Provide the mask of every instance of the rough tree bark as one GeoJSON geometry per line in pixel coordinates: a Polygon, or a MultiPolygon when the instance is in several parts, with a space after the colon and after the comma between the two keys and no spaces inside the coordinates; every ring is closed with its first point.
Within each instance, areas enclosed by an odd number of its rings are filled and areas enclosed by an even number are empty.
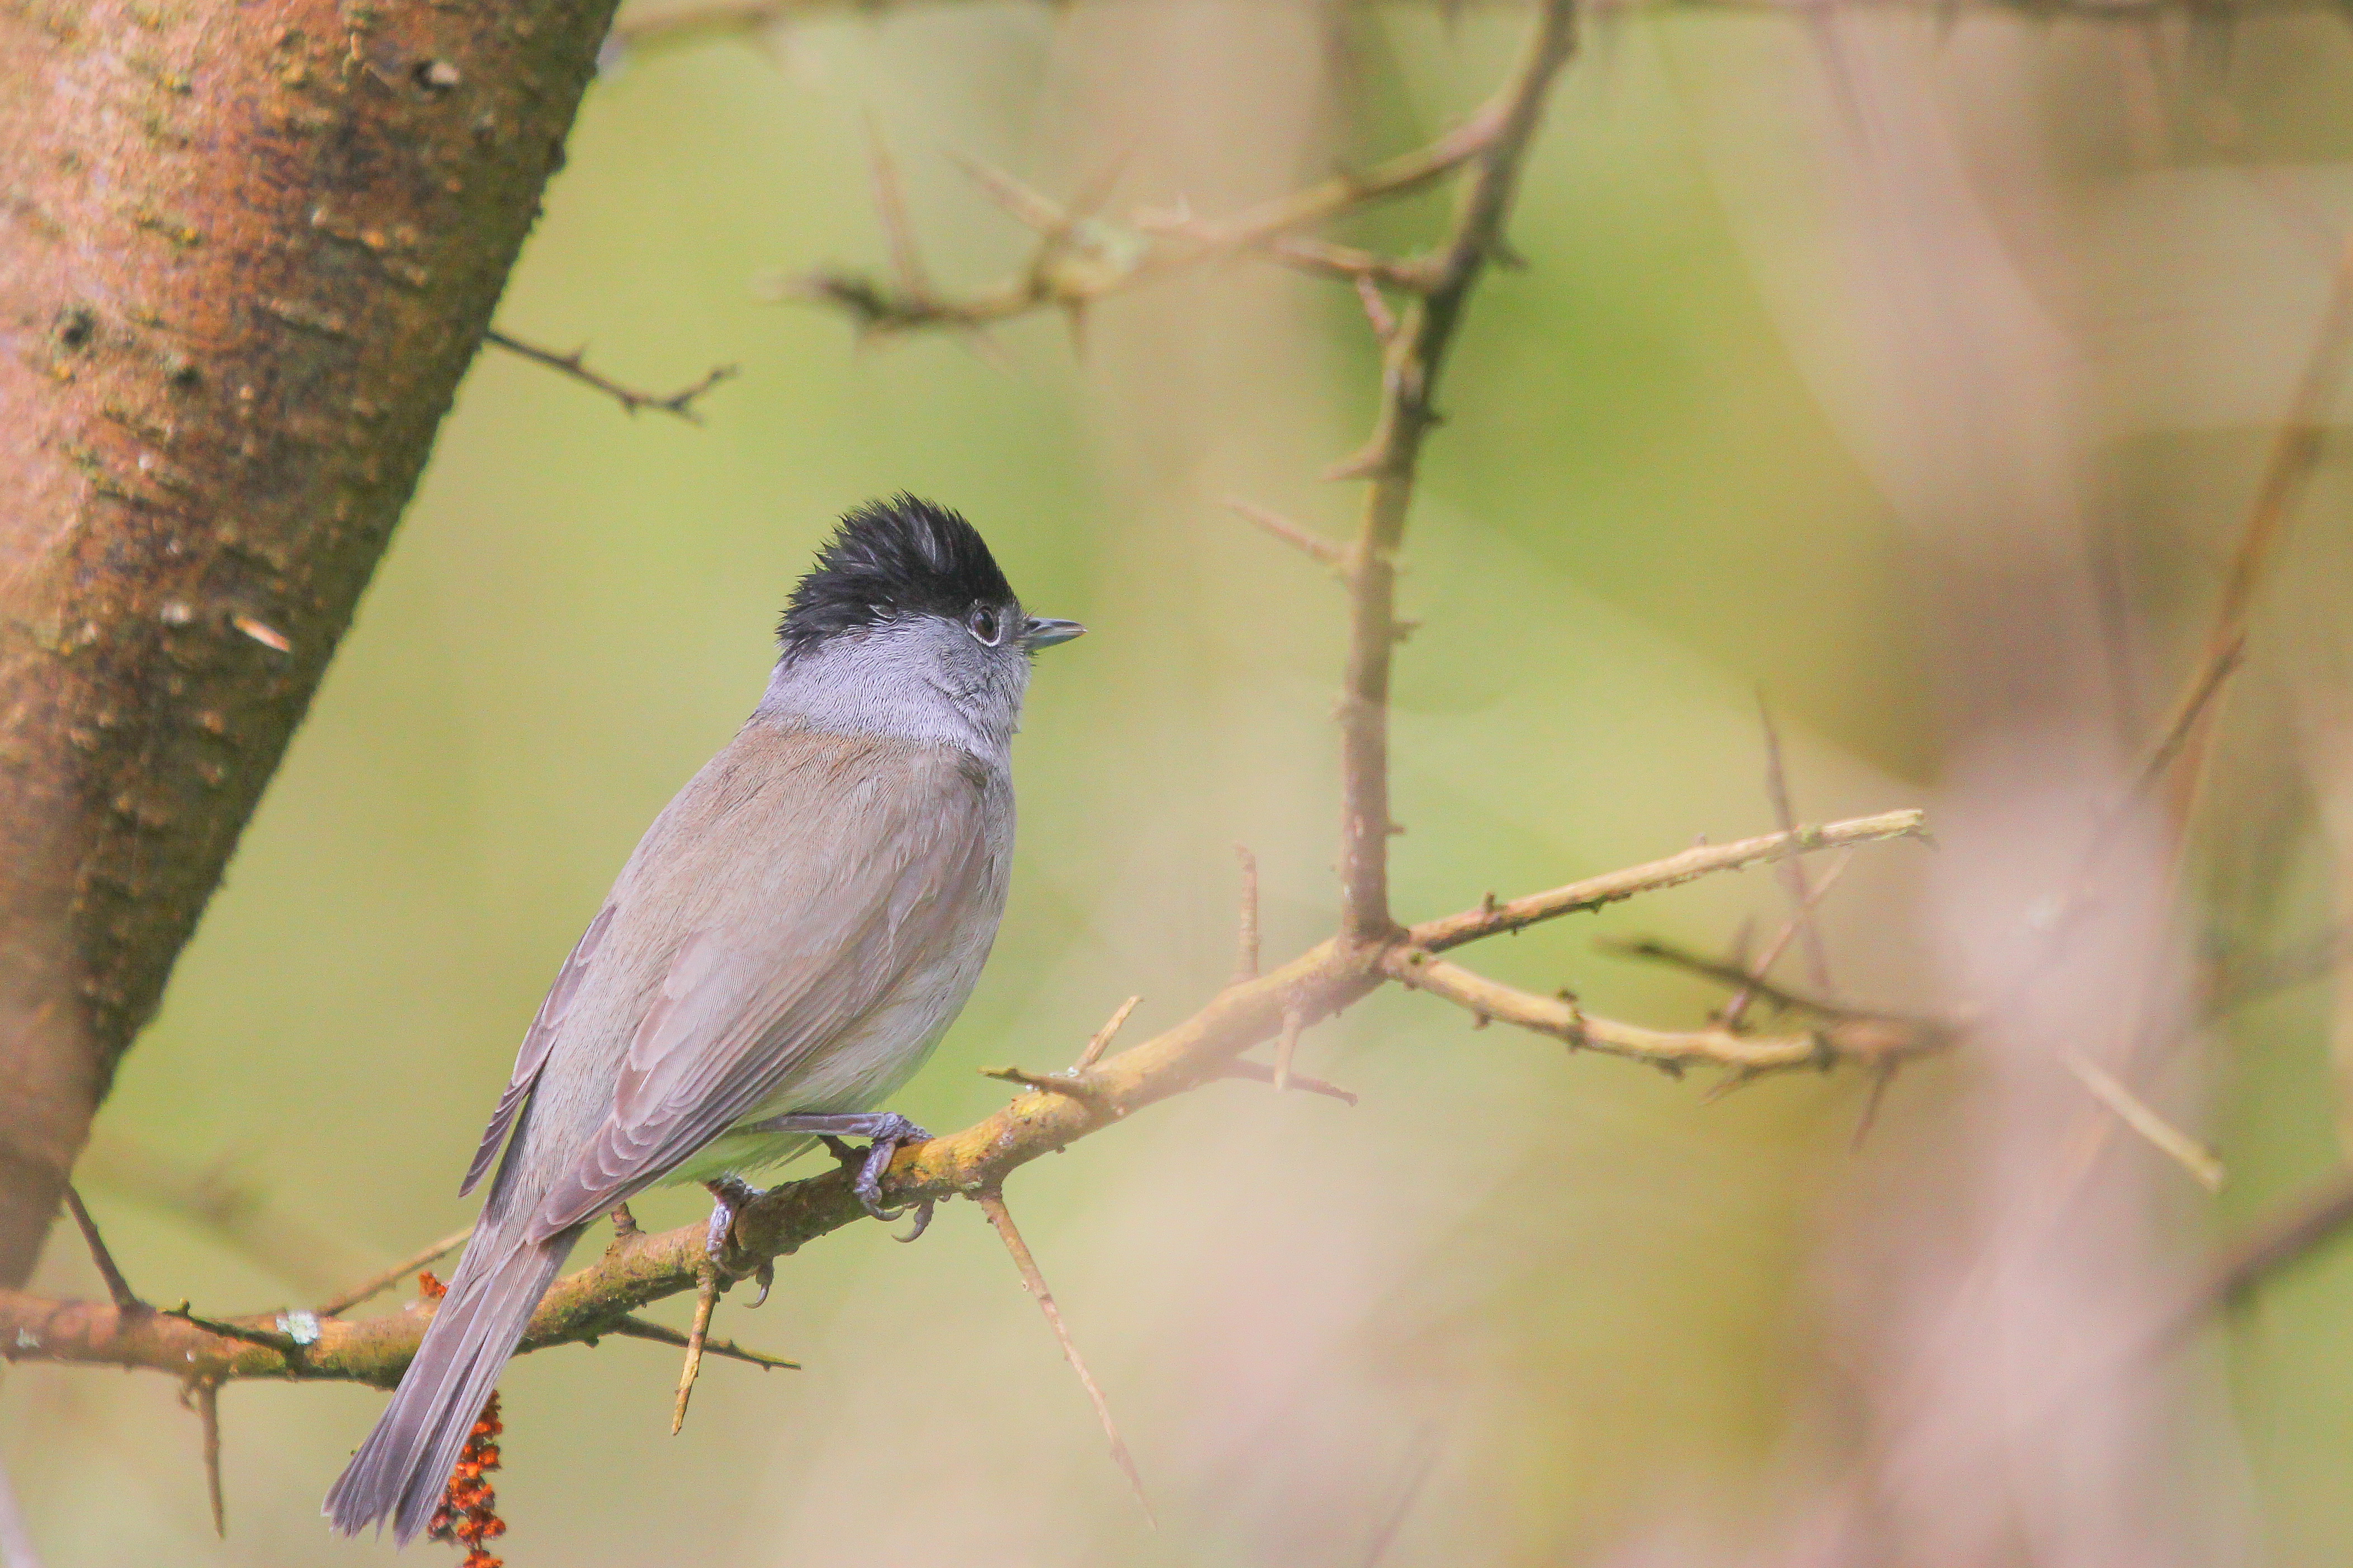
{"type": "Polygon", "coordinates": [[[144,1022],[310,699],[412,489],[552,174],[613,9],[613,0],[0,0],[0,1285],[26,1279],[116,1063],[144,1022]]]}

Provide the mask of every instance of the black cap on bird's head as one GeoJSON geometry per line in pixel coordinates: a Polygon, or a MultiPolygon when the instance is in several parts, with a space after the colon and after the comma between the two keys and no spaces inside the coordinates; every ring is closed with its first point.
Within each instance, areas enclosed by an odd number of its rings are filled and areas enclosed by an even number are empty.
{"type": "Polygon", "coordinates": [[[786,656],[800,655],[843,633],[918,616],[936,616],[966,625],[988,647],[1009,641],[1030,651],[1074,637],[1084,630],[1075,623],[1023,616],[1016,595],[977,530],[954,510],[903,493],[849,510],[792,595],[777,632],[786,656]]]}

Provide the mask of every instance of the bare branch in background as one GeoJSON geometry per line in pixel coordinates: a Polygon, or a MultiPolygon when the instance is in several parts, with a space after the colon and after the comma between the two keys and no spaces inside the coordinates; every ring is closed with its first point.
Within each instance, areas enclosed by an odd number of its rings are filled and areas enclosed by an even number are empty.
{"type": "Polygon", "coordinates": [[[543,348],[493,329],[485,331],[485,342],[592,387],[615,400],[632,416],[641,409],[652,409],[700,425],[702,416],[693,405],[712,388],[740,373],[740,367],[732,364],[714,367],[695,382],[670,394],[654,394],[629,387],[590,368],[585,362],[586,347],[564,353],[543,348]]]}

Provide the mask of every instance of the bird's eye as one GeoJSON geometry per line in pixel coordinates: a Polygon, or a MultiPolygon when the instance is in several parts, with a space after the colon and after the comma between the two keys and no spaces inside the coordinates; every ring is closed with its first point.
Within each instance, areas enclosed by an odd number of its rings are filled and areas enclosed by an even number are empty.
{"type": "Polygon", "coordinates": [[[985,646],[997,647],[1001,639],[1003,626],[997,610],[987,607],[980,607],[972,612],[967,622],[968,629],[975,639],[985,646]]]}

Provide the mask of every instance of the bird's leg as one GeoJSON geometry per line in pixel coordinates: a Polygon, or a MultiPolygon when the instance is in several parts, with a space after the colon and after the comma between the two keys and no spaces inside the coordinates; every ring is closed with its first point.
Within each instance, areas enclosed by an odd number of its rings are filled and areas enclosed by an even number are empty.
{"type": "MultiPolygon", "coordinates": [[[[904,1209],[886,1209],[881,1204],[880,1180],[901,1145],[929,1141],[932,1134],[897,1113],[793,1114],[777,1116],[744,1126],[739,1131],[813,1135],[820,1137],[861,1137],[871,1140],[862,1166],[852,1182],[852,1190],[871,1216],[886,1222],[899,1217],[904,1209]]],[[[928,1199],[915,1206],[913,1226],[898,1239],[912,1242],[928,1226],[934,1206],[928,1199]]]]}
{"type": "Polygon", "coordinates": [[[708,1226],[706,1251],[713,1264],[722,1264],[732,1239],[733,1223],[738,1213],[761,1195],[761,1191],[738,1177],[728,1175],[703,1184],[714,1199],[714,1206],[708,1226]]]}
{"type": "MultiPolygon", "coordinates": [[[[738,1177],[731,1175],[703,1184],[715,1200],[707,1235],[706,1253],[715,1268],[734,1278],[743,1278],[741,1269],[730,1269],[724,1258],[732,1243],[733,1223],[740,1211],[763,1194],[738,1177]]],[[[755,1309],[764,1304],[773,1285],[775,1274],[774,1259],[763,1258],[751,1272],[757,1291],[746,1309],[755,1309]]],[[[617,1215],[627,1215],[625,1205],[617,1215]]]]}

